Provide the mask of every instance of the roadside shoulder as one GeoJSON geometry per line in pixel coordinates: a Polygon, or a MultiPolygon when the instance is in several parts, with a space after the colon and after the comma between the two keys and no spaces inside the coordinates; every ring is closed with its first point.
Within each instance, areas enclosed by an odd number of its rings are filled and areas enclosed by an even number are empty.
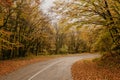
{"type": "Polygon", "coordinates": [[[98,63],[94,61],[89,59],[89,60],[78,61],[75,63],[73,65],[71,69],[72,69],[72,74],[73,80],[120,80],[120,69],[112,68],[105,67],[97,64],[98,63]]]}

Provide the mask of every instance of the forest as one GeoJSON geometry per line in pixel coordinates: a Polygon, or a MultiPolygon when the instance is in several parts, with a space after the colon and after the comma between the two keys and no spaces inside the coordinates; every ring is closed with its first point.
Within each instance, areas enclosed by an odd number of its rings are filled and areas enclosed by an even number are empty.
{"type": "Polygon", "coordinates": [[[40,55],[67,54],[72,54],[88,52],[90,53],[94,53],[98,52],[108,54],[112,56],[120,56],[120,0],[55,0],[54,5],[51,9],[50,11],[51,15],[52,13],[55,15],[50,16],[50,14],[44,13],[40,8],[42,1],[36,0],[0,0],[0,59],[12,59],[20,57],[24,57],[32,55],[40,55]],[[56,20],[55,22],[52,20],[56,20]]]}

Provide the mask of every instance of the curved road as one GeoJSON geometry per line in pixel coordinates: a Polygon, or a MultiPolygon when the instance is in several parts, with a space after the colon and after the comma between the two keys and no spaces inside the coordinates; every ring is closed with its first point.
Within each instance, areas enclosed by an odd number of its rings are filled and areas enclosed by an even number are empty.
{"type": "Polygon", "coordinates": [[[94,58],[99,57],[101,56],[97,54],[80,54],[82,55],[77,56],[79,55],[76,56],[64,57],[51,60],[43,62],[39,62],[34,64],[29,65],[14,72],[2,77],[0,80],[72,80],[71,71],[71,67],[73,63],[79,60],[90,58],[94,58]]]}

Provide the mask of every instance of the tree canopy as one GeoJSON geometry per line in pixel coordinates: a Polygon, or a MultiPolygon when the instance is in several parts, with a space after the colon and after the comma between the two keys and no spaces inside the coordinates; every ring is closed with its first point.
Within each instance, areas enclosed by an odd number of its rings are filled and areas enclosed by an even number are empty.
{"type": "Polygon", "coordinates": [[[52,15],[45,15],[48,13],[42,13],[44,12],[40,9],[41,3],[41,1],[37,0],[0,0],[0,58],[2,59],[6,59],[18,57],[24,57],[28,55],[50,54],[69,53],[91,52],[108,52],[111,54],[115,53],[120,54],[120,1],[118,0],[66,0],[57,0],[54,2],[54,6],[50,9],[52,15]],[[58,20],[53,23],[54,18],[58,20]],[[54,17],[54,13],[57,16],[54,17]]]}

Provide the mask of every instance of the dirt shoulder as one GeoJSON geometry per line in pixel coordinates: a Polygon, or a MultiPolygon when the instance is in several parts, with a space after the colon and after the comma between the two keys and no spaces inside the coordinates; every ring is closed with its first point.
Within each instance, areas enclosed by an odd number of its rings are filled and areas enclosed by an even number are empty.
{"type": "Polygon", "coordinates": [[[72,68],[72,72],[73,80],[120,80],[120,68],[112,67],[112,68],[99,65],[95,62],[94,62],[91,60],[86,60],[82,61],[79,61],[73,64],[72,68]]]}

